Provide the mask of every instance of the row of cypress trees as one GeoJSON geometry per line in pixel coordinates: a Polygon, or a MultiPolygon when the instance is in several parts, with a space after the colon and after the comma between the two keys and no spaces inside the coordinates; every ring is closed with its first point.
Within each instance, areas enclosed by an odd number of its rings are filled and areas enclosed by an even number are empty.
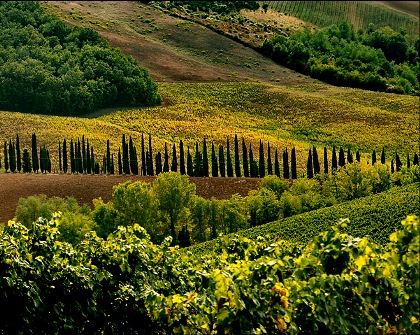
{"type": "MultiPolygon", "coordinates": [[[[139,155],[131,137],[127,141],[127,137],[123,134],[117,157],[118,162],[114,163],[114,154],[111,154],[109,139],[106,145],[106,152],[102,159],[102,167],[95,158],[94,149],[84,136],[76,141],[70,140],[70,144],[65,139],[58,143],[58,151],[59,171],[65,173],[138,175],[153,176],[163,172],[175,171],[189,176],[204,177],[241,177],[262,178],[266,175],[275,175],[281,178],[290,179],[298,179],[295,147],[291,151],[289,164],[289,152],[287,148],[282,152],[281,165],[278,150],[274,149],[274,162],[272,158],[272,149],[268,141],[266,153],[268,158],[265,160],[265,152],[262,140],[260,140],[257,160],[251,144],[247,145],[243,137],[241,143],[235,134],[232,154],[228,136],[226,142],[226,149],[222,144],[217,147],[211,142],[211,154],[209,163],[207,143],[204,137],[201,151],[197,141],[195,145],[195,152],[192,154],[188,146],[185,159],[185,148],[182,140],[179,141],[179,153],[174,142],[172,146],[172,153],[170,161],[167,142],[165,144],[163,154],[159,151],[153,155],[152,140],[150,133],[147,146],[143,134],[141,138],[141,151],[139,155]],[[137,159],[140,155],[141,163],[137,159]],[[240,155],[240,144],[242,148],[240,155]]],[[[51,172],[51,163],[50,154],[45,145],[40,147],[38,152],[36,135],[32,134],[31,154],[25,147],[21,156],[19,136],[17,134],[15,141],[4,142],[4,170],[14,172],[51,172]]],[[[353,162],[353,153],[347,148],[347,155],[342,147],[338,150],[338,156],[335,146],[333,146],[331,164],[331,170],[336,170],[340,167],[353,162]]],[[[312,146],[308,153],[306,177],[311,178],[322,171],[316,147],[312,146]]],[[[403,165],[397,152],[394,158],[391,162],[391,171],[399,171],[403,165]]],[[[326,146],[324,149],[323,172],[328,174],[330,166],[326,146]]],[[[380,159],[381,163],[385,164],[385,151],[383,147],[380,159]]],[[[371,163],[375,164],[377,160],[375,149],[371,157],[371,163]]],[[[412,164],[418,164],[418,156],[415,152],[412,164]]],[[[357,150],[355,159],[360,162],[360,154],[357,150]]],[[[408,154],[407,159],[407,168],[412,163],[408,154]]]]}

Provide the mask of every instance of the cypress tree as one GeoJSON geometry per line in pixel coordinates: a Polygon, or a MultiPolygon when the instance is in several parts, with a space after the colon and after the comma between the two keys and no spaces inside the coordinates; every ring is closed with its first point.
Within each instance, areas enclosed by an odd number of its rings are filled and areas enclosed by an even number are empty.
{"type": "Polygon", "coordinates": [[[61,141],[58,142],[59,146],[58,148],[59,160],[59,170],[61,173],[62,169],[62,162],[61,151],[62,153],[61,148],[61,141]]]}
{"type": "Polygon", "coordinates": [[[45,147],[40,147],[39,157],[40,159],[40,167],[41,173],[44,173],[46,170],[46,164],[45,159],[46,161],[45,152],[45,147]]]}
{"type": "Polygon", "coordinates": [[[291,155],[291,175],[292,179],[297,179],[297,165],[296,156],[296,152],[295,148],[292,148],[291,155]]]}
{"type": "Polygon", "coordinates": [[[394,167],[394,161],[392,158],[391,163],[391,173],[394,173],[395,172],[394,167]]]}
{"type": "Polygon", "coordinates": [[[402,164],[402,163],[398,154],[397,152],[396,154],[396,170],[397,172],[401,170],[402,164]]]}
{"type": "Polygon", "coordinates": [[[51,173],[52,165],[51,166],[51,161],[49,151],[50,150],[46,149],[47,163],[47,170],[50,174],[51,173]]]}
{"type": "Polygon", "coordinates": [[[224,153],[224,149],[222,145],[220,145],[219,148],[219,165],[220,175],[221,177],[225,177],[226,176],[225,161],[224,153]]]}
{"type": "Polygon", "coordinates": [[[194,176],[194,172],[193,165],[192,157],[190,153],[189,146],[187,149],[187,175],[190,176],[194,176]]]}
{"type": "Polygon", "coordinates": [[[83,161],[81,147],[80,139],[78,138],[77,150],[78,160],[79,166],[78,164],[79,169],[78,173],[83,173],[83,161]]]}
{"type": "Polygon", "coordinates": [[[356,151],[356,159],[359,163],[360,161],[360,155],[359,151],[356,151]]]}
{"type": "Polygon", "coordinates": [[[74,142],[74,159],[75,173],[78,173],[79,171],[79,162],[78,147],[76,142],[74,142]]]}
{"type": "Polygon", "coordinates": [[[268,175],[272,175],[273,173],[273,167],[271,157],[271,151],[269,142],[268,141],[267,154],[267,171],[268,175]]]}
{"type": "Polygon", "coordinates": [[[179,143],[180,149],[179,148],[180,156],[180,171],[181,175],[185,175],[186,173],[185,161],[184,148],[183,142],[184,141],[180,140],[180,145],[179,143]]]}
{"type": "Polygon", "coordinates": [[[339,156],[339,162],[338,162],[340,167],[343,167],[345,164],[345,156],[344,151],[342,147],[340,147],[339,156]]]}
{"type": "Polygon", "coordinates": [[[9,143],[9,158],[10,162],[9,167],[11,172],[16,172],[16,152],[14,143],[10,140],[9,143]]]}
{"type": "Polygon", "coordinates": [[[6,140],[4,143],[4,167],[6,172],[8,171],[9,167],[8,150],[8,146],[6,140]]]}
{"type": "Polygon", "coordinates": [[[410,168],[410,158],[408,153],[407,158],[407,168],[410,168]]]}
{"type": "Polygon", "coordinates": [[[284,178],[286,179],[290,179],[289,164],[288,152],[287,147],[283,155],[284,155],[283,164],[283,170],[284,178]]]}
{"type": "Polygon", "coordinates": [[[162,160],[162,156],[160,152],[159,150],[155,156],[155,165],[156,175],[158,175],[163,172],[162,160]]]}
{"type": "Polygon", "coordinates": [[[313,165],[313,170],[314,174],[319,174],[320,172],[320,166],[319,159],[316,148],[314,145],[312,151],[313,165]]]}
{"type": "Polygon", "coordinates": [[[239,146],[237,134],[235,134],[234,143],[234,155],[235,173],[236,177],[241,177],[240,161],[239,154],[239,146]]]}
{"type": "Polygon", "coordinates": [[[202,177],[202,156],[199,150],[198,143],[199,142],[196,142],[196,146],[194,164],[194,176],[198,177],[202,177]]]}
{"type": "Polygon", "coordinates": [[[234,175],[233,168],[230,151],[229,138],[227,138],[227,142],[226,157],[226,163],[227,173],[227,177],[233,177],[234,175]]]}
{"type": "Polygon", "coordinates": [[[129,158],[128,145],[126,141],[125,134],[123,134],[122,137],[122,155],[123,173],[129,175],[130,173],[129,158]]]}
{"type": "Polygon", "coordinates": [[[211,159],[212,173],[212,177],[218,177],[218,166],[217,157],[215,151],[214,143],[212,141],[211,155],[211,159]]]}
{"type": "Polygon", "coordinates": [[[82,137],[82,167],[83,173],[86,173],[87,169],[87,157],[86,153],[85,138],[83,134],[82,137]]]}
{"type": "Polygon", "coordinates": [[[92,145],[91,150],[91,157],[90,155],[91,163],[92,173],[94,174],[96,173],[100,173],[95,171],[99,171],[99,167],[98,170],[95,163],[94,154],[94,149],[92,145]]]}
{"type": "Polygon", "coordinates": [[[111,171],[111,158],[110,147],[110,143],[109,139],[107,139],[106,150],[106,169],[104,166],[104,172],[106,173],[110,173],[111,171]]]}
{"type": "Polygon", "coordinates": [[[133,166],[134,164],[135,171],[133,172],[135,175],[139,175],[139,165],[138,160],[137,151],[135,146],[133,146],[134,163],[133,166]]]}
{"type": "Polygon", "coordinates": [[[202,176],[205,177],[209,177],[209,169],[208,154],[207,149],[206,138],[204,138],[203,141],[203,145],[202,164],[202,176]]]}
{"type": "Polygon", "coordinates": [[[252,144],[250,142],[249,149],[249,153],[250,171],[250,175],[253,179],[254,178],[258,177],[258,173],[256,169],[256,164],[254,160],[252,148],[252,144]]]}
{"type": "Polygon", "coordinates": [[[348,148],[347,153],[347,161],[349,164],[353,163],[353,158],[352,154],[350,150],[350,148],[348,148]]]}
{"type": "Polygon", "coordinates": [[[68,165],[67,148],[66,139],[64,139],[63,142],[63,171],[66,175],[68,170],[68,165]]]}
{"type": "Polygon", "coordinates": [[[311,151],[311,149],[309,149],[309,153],[307,163],[307,177],[308,179],[312,179],[314,174],[313,167],[313,159],[311,151]]]}
{"type": "Polygon", "coordinates": [[[152,143],[151,136],[149,133],[149,157],[150,155],[149,164],[149,169],[148,174],[152,176],[154,175],[153,161],[152,156],[153,158],[152,143]]]}
{"type": "Polygon", "coordinates": [[[244,177],[249,177],[249,173],[248,156],[248,151],[245,142],[244,138],[242,138],[242,149],[243,163],[244,177]]]}
{"type": "Polygon", "coordinates": [[[19,173],[21,170],[21,155],[20,146],[20,142],[18,134],[16,136],[16,157],[17,169],[19,173]]]}
{"type": "Polygon", "coordinates": [[[328,156],[327,149],[328,148],[324,147],[324,173],[327,174],[328,174],[329,171],[328,166],[328,156]]]}
{"type": "Polygon", "coordinates": [[[74,151],[73,142],[71,138],[70,147],[70,160],[71,172],[72,174],[75,173],[75,162],[74,151]]]}
{"type": "Polygon", "coordinates": [[[104,174],[106,174],[107,170],[107,164],[106,153],[103,157],[102,172],[104,174]]]}
{"type": "Polygon", "coordinates": [[[118,171],[119,175],[122,175],[123,171],[122,167],[122,163],[121,150],[119,147],[118,152],[117,158],[118,162],[118,171]]]}
{"type": "Polygon", "coordinates": [[[383,147],[381,155],[381,164],[385,164],[386,162],[385,158],[385,154],[384,147],[383,147]]]}
{"type": "Polygon", "coordinates": [[[375,150],[373,150],[372,155],[372,167],[376,162],[376,154],[375,150]]]}
{"type": "Polygon", "coordinates": [[[171,171],[176,172],[178,172],[178,160],[176,156],[176,151],[175,142],[172,146],[172,158],[171,171]]]}
{"type": "Polygon", "coordinates": [[[100,166],[98,162],[96,162],[94,163],[95,169],[95,174],[100,174],[100,166]]]}
{"type": "Polygon", "coordinates": [[[110,172],[113,176],[115,174],[114,161],[114,154],[112,154],[111,159],[111,167],[110,172]]]}
{"type": "Polygon", "coordinates": [[[30,155],[28,150],[26,148],[23,150],[22,159],[22,169],[23,173],[30,173],[32,168],[31,163],[30,155]]]}
{"type": "Polygon", "coordinates": [[[86,170],[88,174],[90,174],[92,173],[92,169],[90,153],[90,149],[89,140],[87,140],[86,147],[86,170]]]}
{"type": "Polygon", "coordinates": [[[278,156],[278,152],[276,148],[275,152],[275,156],[274,171],[276,176],[280,178],[281,177],[280,172],[280,166],[278,156]]]}
{"type": "Polygon", "coordinates": [[[142,132],[141,143],[141,160],[142,168],[141,166],[142,175],[146,176],[145,175],[147,174],[146,163],[145,149],[144,142],[144,136],[142,132]]]}
{"type": "Polygon", "coordinates": [[[266,177],[265,176],[265,161],[263,144],[261,139],[260,138],[259,151],[259,162],[258,166],[259,170],[259,176],[262,178],[266,177]]]}
{"type": "Polygon", "coordinates": [[[129,164],[131,173],[135,174],[135,169],[136,171],[135,164],[136,160],[134,156],[134,147],[131,135],[130,134],[128,144],[128,148],[129,164]]]}
{"type": "Polygon", "coordinates": [[[38,173],[39,167],[39,162],[37,148],[37,142],[35,133],[33,133],[32,136],[32,167],[34,172],[38,173]]]}
{"type": "Polygon", "coordinates": [[[413,161],[413,165],[419,165],[419,158],[417,153],[415,153],[414,156],[413,161]]]}
{"type": "Polygon", "coordinates": [[[332,167],[331,165],[333,172],[338,169],[337,160],[337,158],[335,146],[333,146],[332,157],[332,167]]]}
{"type": "Polygon", "coordinates": [[[165,141],[164,152],[164,157],[163,172],[169,172],[169,159],[167,149],[167,144],[165,141]]]}

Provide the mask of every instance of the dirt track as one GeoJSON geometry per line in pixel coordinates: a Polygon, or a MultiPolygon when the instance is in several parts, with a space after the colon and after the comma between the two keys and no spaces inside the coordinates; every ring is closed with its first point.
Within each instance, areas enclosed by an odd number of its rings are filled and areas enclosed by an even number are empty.
{"type": "MultiPolygon", "coordinates": [[[[14,217],[15,211],[20,197],[26,197],[37,194],[46,194],[48,197],[57,196],[61,197],[72,196],[76,198],[81,205],[85,203],[92,206],[92,200],[101,197],[105,202],[111,200],[112,187],[127,180],[153,182],[155,177],[126,176],[78,175],[38,174],[5,173],[0,173],[0,223],[5,223],[14,217]]],[[[243,196],[248,195],[249,190],[257,189],[261,180],[257,178],[205,178],[191,177],[190,182],[196,183],[196,194],[208,199],[212,197],[219,199],[229,199],[235,192],[243,196]]]]}

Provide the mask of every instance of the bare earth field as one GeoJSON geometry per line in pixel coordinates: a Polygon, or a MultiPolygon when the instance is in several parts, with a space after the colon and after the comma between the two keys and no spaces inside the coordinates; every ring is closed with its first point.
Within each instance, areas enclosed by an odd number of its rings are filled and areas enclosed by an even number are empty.
{"type": "MultiPolygon", "coordinates": [[[[62,197],[72,196],[77,200],[80,205],[87,204],[93,206],[92,200],[100,197],[106,202],[112,199],[112,187],[127,180],[149,182],[153,182],[156,177],[146,176],[129,176],[81,175],[46,174],[0,173],[0,223],[7,223],[7,221],[13,219],[19,199],[38,194],[45,194],[49,197],[55,196],[62,197]]],[[[249,190],[258,189],[261,179],[255,178],[208,178],[190,177],[189,180],[196,185],[196,194],[205,198],[229,199],[233,194],[237,193],[243,196],[248,195],[249,190]]]]}

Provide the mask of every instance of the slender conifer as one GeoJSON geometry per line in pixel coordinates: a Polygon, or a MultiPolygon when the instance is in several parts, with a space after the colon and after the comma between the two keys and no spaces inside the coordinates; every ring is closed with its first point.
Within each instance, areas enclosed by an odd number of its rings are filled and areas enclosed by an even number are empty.
{"type": "Polygon", "coordinates": [[[292,148],[291,155],[291,178],[293,179],[297,179],[297,165],[296,156],[296,152],[295,148],[292,148]]]}
{"type": "Polygon", "coordinates": [[[248,155],[248,151],[245,142],[244,138],[242,138],[242,147],[243,165],[244,177],[249,177],[249,172],[248,155]]]}

